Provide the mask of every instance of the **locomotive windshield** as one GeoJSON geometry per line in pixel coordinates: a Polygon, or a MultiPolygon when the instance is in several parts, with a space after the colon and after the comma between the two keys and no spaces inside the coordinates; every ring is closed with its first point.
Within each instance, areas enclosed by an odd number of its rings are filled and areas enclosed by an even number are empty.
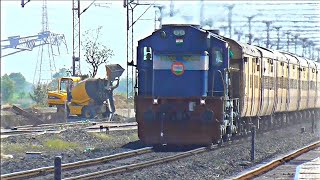
{"type": "Polygon", "coordinates": [[[173,64],[177,63],[181,64],[184,68],[184,70],[208,70],[209,62],[209,57],[207,54],[203,55],[195,54],[185,54],[181,55],[173,54],[175,55],[169,54],[154,54],[153,69],[156,69],[169,70],[172,68],[173,64]]]}

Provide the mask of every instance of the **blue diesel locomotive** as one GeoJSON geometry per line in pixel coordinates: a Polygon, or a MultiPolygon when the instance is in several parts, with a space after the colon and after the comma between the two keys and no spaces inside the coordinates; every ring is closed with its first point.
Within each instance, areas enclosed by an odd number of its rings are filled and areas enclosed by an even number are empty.
{"type": "Polygon", "coordinates": [[[139,41],[137,49],[137,71],[135,93],[135,107],[139,138],[145,143],[150,145],[171,144],[178,145],[201,144],[208,144],[215,143],[230,139],[230,137],[243,134],[248,132],[252,124],[261,129],[275,125],[282,125],[303,117],[311,119],[319,116],[320,100],[320,87],[319,64],[305,59],[292,54],[276,51],[241,43],[219,35],[215,31],[201,29],[198,25],[181,25],[164,25],[149,36],[139,41]],[[308,101],[302,106],[290,107],[292,103],[300,104],[306,97],[308,101]]]}

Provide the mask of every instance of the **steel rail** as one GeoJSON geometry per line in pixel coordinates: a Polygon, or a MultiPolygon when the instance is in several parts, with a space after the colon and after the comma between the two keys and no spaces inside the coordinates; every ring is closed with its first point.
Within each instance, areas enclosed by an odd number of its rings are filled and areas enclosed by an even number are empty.
{"type": "Polygon", "coordinates": [[[70,180],[83,179],[81,180],[87,179],[91,179],[114,174],[126,172],[151,166],[168,162],[187,157],[197,154],[205,152],[209,150],[210,149],[206,147],[202,147],[200,148],[195,149],[188,151],[179,153],[175,155],[173,155],[166,157],[145,161],[138,163],[131,164],[113,168],[92,173],[85,174],[73,177],[66,178],[63,180],[70,180]]]}
{"type": "Polygon", "coordinates": [[[135,127],[137,126],[137,122],[129,123],[109,122],[92,122],[88,123],[78,122],[70,122],[68,123],[59,123],[47,124],[43,124],[35,126],[29,125],[21,126],[17,126],[13,128],[11,128],[12,131],[16,131],[16,132],[20,131],[45,130],[49,129],[50,130],[56,128],[67,127],[72,126],[87,126],[86,129],[99,129],[101,125],[104,128],[109,127],[107,128],[124,127],[135,127]]]}
{"type": "Polygon", "coordinates": [[[320,147],[320,141],[316,141],[318,142],[313,143],[295,151],[291,153],[272,161],[268,163],[267,164],[250,171],[233,178],[235,180],[242,180],[251,179],[257,176],[259,176],[291,160],[309,151],[318,147],[320,147]]]}
{"type": "MultiPolygon", "coordinates": [[[[66,130],[66,128],[58,128],[58,126],[45,126],[41,127],[32,127],[18,128],[15,130],[5,131],[8,129],[1,129],[0,134],[2,139],[10,136],[14,136],[30,134],[36,133],[40,134],[49,133],[59,133],[66,130]]],[[[91,133],[102,132],[101,130],[108,128],[108,130],[109,132],[114,131],[126,131],[139,129],[138,128],[136,124],[120,124],[119,122],[119,124],[103,126],[103,129],[97,127],[88,127],[83,130],[87,130],[86,131],[91,133]]]]}
{"type": "Polygon", "coordinates": [[[20,129],[37,128],[47,127],[51,127],[68,126],[84,126],[84,125],[88,126],[97,124],[97,122],[68,122],[66,123],[58,123],[46,124],[42,124],[34,126],[30,125],[19,126],[15,126],[15,128],[20,129]]]}
{"type": "MultiPolygon", "coordinates": [[[[119,153],[111,155],[98,158],[85,160],[72,163],[62,164],[61,169],[63,170],[77,168],[84,166],[94,165],[107,162],[108,161],[116,160],[134,156],[136,155],[149,153],[153,151],[153,147],[147,147],[139,149],[130,151],[122,153],[119,153]]],[[[53,172],[54,170],[54,166],[48,166],[50,167],[46,167],[34,169],[7,174],[1,175],[1,180],[5,180],[21,178],[26,178],[30,176],[34,176],[39,175],[46,173],[53,172]]]]}

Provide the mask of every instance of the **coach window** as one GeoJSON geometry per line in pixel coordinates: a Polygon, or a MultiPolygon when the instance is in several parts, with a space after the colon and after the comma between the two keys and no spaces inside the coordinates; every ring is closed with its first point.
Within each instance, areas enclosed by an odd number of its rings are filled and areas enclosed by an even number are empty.
{"type": "Polygon", "coordinates": [[[144,61],[149,60],[151,61],[152,59],[152,51],[151,47],[144,47],[144,61]]]}

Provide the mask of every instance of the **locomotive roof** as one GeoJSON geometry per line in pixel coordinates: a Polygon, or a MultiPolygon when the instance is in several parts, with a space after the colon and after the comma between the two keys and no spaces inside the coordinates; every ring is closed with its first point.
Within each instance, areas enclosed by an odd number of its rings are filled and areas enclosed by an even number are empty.
{"type": "Polygon", "coordinates": [[[144,38],[139,40],[138,43],[143,43],[143,41],[149,38],[159,31],[160,31],[165,28],[180,27],[189,27],[194,28],[205,33],[205,32],[209,32],[205,30],[200,28],[200,25],[194,24],[163,24],[161,28],[162,29],[157,29],[148,36],[144,38]]]}
{"type": "Polygon", "coordinates": [[[162,27],[183,27],[187,26],[194,27],[200,29],[200,25],[198,24],[163,24],[162,27]]]}

